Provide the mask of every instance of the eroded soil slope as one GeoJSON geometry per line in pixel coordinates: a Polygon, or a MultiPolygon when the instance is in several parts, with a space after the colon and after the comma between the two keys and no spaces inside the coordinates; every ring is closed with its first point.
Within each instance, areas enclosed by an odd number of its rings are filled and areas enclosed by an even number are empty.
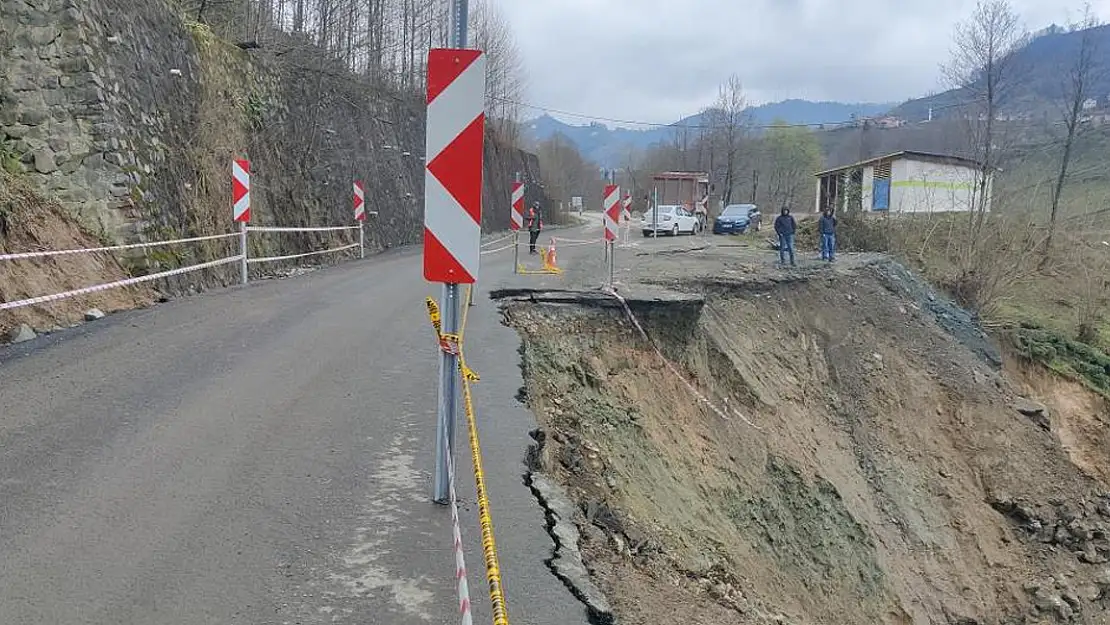
{"type": "Polygon", "coordinates": [[[660,625],[699,623],[925,624],[1110,623],[1110,500],[1105,482],[1110,462],[1101,438],[1067,433],[1049,411],[1018,396],[1033,391],[1033,380],[1008,377],[997,354],[963,314],[909,283],[914,279],[895,264],[864,261],[794,277],[682,282],[685,289],[704,296],[704,305],[631,302],[636,315],[680,375],[635,331],[621,307],[554,305],[536,301],[507,301],[506,318],[522,335],[527,400],[544,426],[539,466],[562,482],[579,505],[580,546],[595,581],[607,594],[618,622],[660,625]],[[681,379],[686,378],[724,414],[708,409],[681,379]]]}
{"type": "MultiPolygon", "coordinates": [[[[76,249],[99,247],[105,244],[81,229],[57,202],[43,197],[25,181],[0,171],[0,253],[76,249]]],[[[62,256],[0,262],[0,301],[12,301],[52,294],[127,278],[128,274],[114,258],[107,254],[75,254],[62,256]]],[[[152,299],[150,292],[140,287],[97,292],[75,300],[71,299],[8,311],[0,311],[0,344],[9,329],[23,322],[43,331],[57,326],[67,326],[81,319],[82,312],[94,306],[109,312],[148,304],[152,299]]]]}

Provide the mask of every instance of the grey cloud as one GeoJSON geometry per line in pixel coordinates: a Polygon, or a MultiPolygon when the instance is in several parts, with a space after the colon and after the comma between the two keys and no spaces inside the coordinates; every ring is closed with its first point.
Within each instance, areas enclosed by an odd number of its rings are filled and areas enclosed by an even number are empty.
{"type": "MultiPolygon", "coordinates": [[[[884,0],[493,0],[500,3],[518,39],[528,74],[528,100],[544,106],[614,118],[669,122],[711,104],[719,84],[735,71],[753,100],[765,101],[794,97],[848,101],[898,101],[943,87],[938,66],[947,59],[954,25],[972,11],[973,0],[884,0]]],[[[1032,28],[1066,20],[1069,9],[1056,0],[1015,0],[1015,5],[1032,28]]],[[[1091,3],[1105,17],[1110,17],[1110,0],[1091,3]]]]}

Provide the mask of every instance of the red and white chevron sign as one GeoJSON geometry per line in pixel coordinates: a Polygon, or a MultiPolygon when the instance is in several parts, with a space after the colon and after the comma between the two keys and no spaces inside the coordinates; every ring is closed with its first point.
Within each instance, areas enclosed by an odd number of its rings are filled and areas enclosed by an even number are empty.
{"type": "Polygon", "coordinates": [[[424,257],[424,278],[431,282],[454,283],[474,283],[478,274],[481,242],[481,210],[485,114],[486,57],[482,51],[468,49],[433,49],[428,52],[427,85],[424,257]]]}
{"type": "Polygon", "coordinates": [[[626,193],[622,202],[622,212],[621,216],[622,220],[627,221],[631,220],[631,215],[630,208],[632,203],[632,199],[630,195],[626,193]]]}
{"type": "Polygon", "coordinates": [[[514,182],[512,189],[511,202],[511,221],[510,226],[513,231],[519,230],[523,227],[524,219],[524,200],[525,190],[524,183],[520,182],[514,182]]]}
{"type": "Polygon", "coordinates": [[[250,164],[248,160],[234,160],[232,170],[232,189],[233,211],[233,220],[237,222],[250,222],[250,164]]]}
{"type": "Polygon", "coordinates": [[[366,218],[365,203],[365,195],[363,185],[361,181],[356,181],[353,183],[354,197],[354,216],[357,221],[364,221],[366,218]]]}
{"type": "Polygon", "coordinates": [[[605,230],[604,235],[606,241],[612,241],[616,240],[619,221],[619,213],[621,209],[620,202],[620,190],[618,185],[606,185],[604,189],[603,198],[604,224],[605,230]]]}

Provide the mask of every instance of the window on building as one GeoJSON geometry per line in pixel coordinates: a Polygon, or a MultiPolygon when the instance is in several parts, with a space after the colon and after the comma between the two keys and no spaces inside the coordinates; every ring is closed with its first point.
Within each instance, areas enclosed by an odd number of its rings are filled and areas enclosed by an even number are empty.
{"type": "Polygon", "coordinates": [[[874,167],[874,176],[872,196],[872,210],[881,211],[889,210],[890,202],[890,197],[892,169],[892,161],[883,161],[878,163],[874,167]]]}

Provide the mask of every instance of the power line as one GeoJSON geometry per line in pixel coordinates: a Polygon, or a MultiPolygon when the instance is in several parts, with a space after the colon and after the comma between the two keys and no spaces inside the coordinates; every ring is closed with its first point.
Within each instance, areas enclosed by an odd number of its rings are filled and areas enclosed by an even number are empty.
{"type": "MultiPolygon", "coordinates": [[[[694,124],[676,122],[664,123],[609,117],[571,111],[530,103],[514,99],[495,96],[489,96],[490,99],[548,113],[586,120],[655,128],[691,129],[698,130],[702,129],[709,130],[731,127],[726,125],[698,123],[694,124]]],[[[797,128],[816,128],[821,129],[827,126],[837,128],[858,127],[872,118],[859,117],[852,119],[833,121],[805,123],[737,124],[752,129],[797,128]]],[[[1046,126],[1045,122],[1031,119],[1007,120],[1008,124],[1029,127],[1046,126]]],[[[940,118],[932,120],[906,121],[906,125],[933,123],[949,121],[959,121],[959,118],[940,118]]],[[[974,104],[973,100],[933,108],[949,108],[974,104]]],[[[1063,122],[1056,121],[1046,125],[1059,125],[1063,122]]]]}

